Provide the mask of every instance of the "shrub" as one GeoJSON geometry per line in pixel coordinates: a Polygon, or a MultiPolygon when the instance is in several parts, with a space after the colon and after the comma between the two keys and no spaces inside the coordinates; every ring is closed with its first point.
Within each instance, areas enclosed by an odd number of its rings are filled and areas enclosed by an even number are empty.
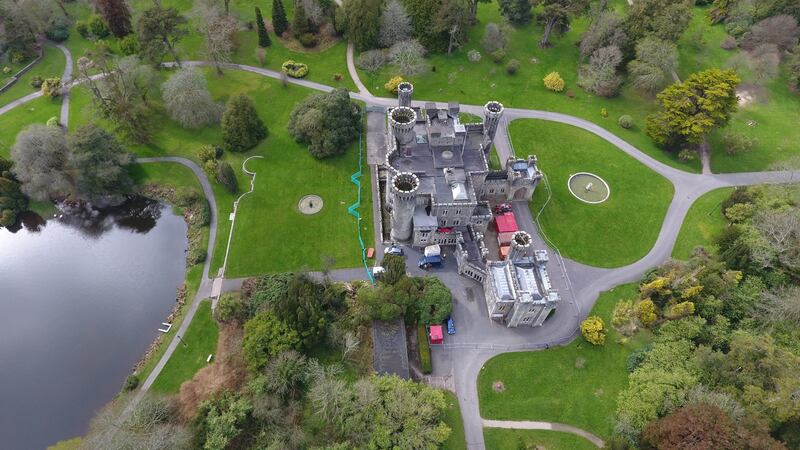
{"type": "Polygon", "coordinates": [[[255,57],[259,64],[263,66],[265,63],[267,54],[266,49],[259,47],[257,47],[255,51],[255,57]]]}
{"type": "Polygon", "coordinates": [[[133,55],[138,53],[139,49],[139,43],[137,38],[135,34],[129,34],[120,40],[118,45],[121,53],[127,56],[133,55]]]}
{"type": "Polygon", "coordinates": [[[371,50],[360,53],[358,60],[358,66],[363,69],[369,72],[375,72],[385,65],[387,61],[387,54],[382,50],[371,50]]]}
{"type": "Polygon", "coordinates": [[[510,75],[513,75],[517,73],[520,67],[520,63],[519,60],[515,59],[511,59],[506,65],[505,70],[506,68],[506,72],[510,75]]]}
{"type": "Polygon", "coordinates": [[[3,71],[4,74],[9,74],[13,71],[12,70],[9,66],[5,66],[2,71],[3,71]]]}
{"type": "Polygon", "coordinates": [[[481,54],[479,51],[472,49],[474,50],[470,50],[467,54],[467,57],[470,62],[476,63],[480,61],[481,59],[481,54]]]}
{"type": "Polygon", "coordinates": [[[544,85],[546,89],[556,92],[562,92],[565,86],[565,82],[558,72],[551,72],[543,78],[544,85]]]}
{"type": "Polygon", "coordinates": [[[129,392],[132,391],[138,387],[140,383],[139,377],[135,374],[131,374],[126,377],[123,386],[123,391],[129,392]]]}
{"type": "Polygon", "coordinates": [[[336,82],[341,82],[343,78],[343,75],[339,73],[334,73],[333,76],[333,80],[336,82]]]}
{"type": "Polygon", "coordinates": [[[730,155],[735,155],[742,152],[746,152],[752,149],[757,142],[757,140],[744,133],[730,132],[726,132],[722,137],[722,142],[726,152],[730,155]]]}
{"type": "Polygon", "coordinates": [[[316,35],[312,33],[305,33],[300,35],[298,39],[302,46],[308,48],[315,47],[318,43],[318,39],[316,35]]]}
{"type": "Polygon", "coordinates": [[[737,43],[736,39],[732,36],[727,36],[720,44],[720,48],[721,48],[725,50],[732,50],[736,48],[738,44],[737,43]]]}
{"type": "Polygon", "coordinates": [[[634,310],[637,318],[640,324],[645,327],[649,327],[653,325],[657,320],[657,316],[656,307],[654,303],[651,299],[648,298],[643,300],[636,304],[634,310]]]}
{"type": "Polygon", "coordinates": [[[108,27],[101,17],[98,15],[94,15],[89,18],[88,25],[88,32],[94,37],[98,39],[103,39],[109,36],[110,32],[108,27]]]}
{"type": "Polygon", "coordinates": [[[202,145],[198,151],[198,159],[204,163],[209,161],[218,159],[222,156],[223,152],[222,148],[220,147],[209,145],[202,145]]]}
{"type": "Polygon", "coordinates": [[[80,36],[84,38],[88,38],[90,33],[89,30],[87,22],[83,21],[77,21],[76,24],[76,30],[79,34],[80,36]]]}
{"type": "Polygon", "coordinates": [[[286,60],[282,65],[282,71],[290,77],[295,78],[303,78],[308,74],[309,70],[308,66],[306,64],[297,62],[292,60],[286,60]]]}
{"type": "MultiPolygon", "coordinates": [[[[42,84],[43,84],[44,80],[41,76],[35,75],[37,76],[33,76],[30,82],[31,87],[35,88],[36,89],[40,89],[42,84]]],[[[10,72],[10,67],[9,70],[10,72]]]]}
{"type": "Polygon", "coordinates": [[[603,320],[599,316],[593,315],[582,321],[580,328],[583,336],[587,341],[594,345],[602,345],[604,344],[607,332],[603,320]]]}
{"type": "Polygon", "coordinates": [[[493,62],[498,64],[502,62],[506,57],[506,51],[503,49],[499,49],[490,53],[490,56],[493,62]]]}
{"type": "Polygon", "coordinates": [[[576,94],[571,90],[567,90],[565,94],[568,98],[575,98],[576,94]]]}
{"type": "Polygon", "coordinates": [[[399,84],[403,82],[404,81],[402,77],[400,76],[395,76],[390,79],[384,86],[385,89],[390,92],[396,94],[399,84]]]}
{"type": "Polygon", "coordinates": [[[62,83],[60,77],[52,77],[44,80],[41,86],[41,91],[43,96],[53,98],[57,97],[61,95],[62,87],[62,83]]]}
{"type": "Polygon", "coordinates": [[[220,298],[214,313],[215,319],[219,322],[225,323],[244,320],[248,317],[248,306],[243,300],[239,294],[235,293],[225,293],[220,298]]]}
{"type": "Polygon", "coordinates": [[[210,224],[211,212],[210,207],[207,200],[203,197],[199,197],[198,200],[199,202],[197,214],[197,224],[200,226],[206,226],[210,224]]]}
{"type": "Polygon", "coordinates": [[[215,176],[216,180],[225,187],[228,192],[233,193],[237,192],[238,188],[237,180],[234,172],[232,168],[228,162],[222,162],[217,165],[217,170],[215,176]]]}
{"type": "Polygon", "coordinates": [[[695,159],[696,153],[695,151],[687,148],[683,148],[685,149],[680,150],[678,154],[678,159],[683,162],[690,161],[695,159]]]}
{"type": "Polygon", "coordinates": [[[187,263],[190,265],[194,265],[202,263],[207,259],[207,253],[206,249],[193,247],[194,248],[190,248],[187,254],[187,263]]]}
{"type": "Polygon", "coordinates": [[[177,206],[182,207],[187,207],[197,202],[200,198],[199,193],[194,189],[185,186],[181,186],[175,190],[173,201],[177,206]]]}
{"type": "Polygon", "coordinates": [[[618,122],[619,126],[625,129],[629,129],[632,128],[633,124],[633,120],[631,116],[627,115],[623,115],[619,117],[618,122]]]}
{"type": "Polygon", "coordinates": [[[420,364],[423,374],[430,374],[432,371],[432,364],[430,350],[427,333],[425,326],[421,324],[417,326],[417,333],[419,344],[419,352],[420,364]]]}
{"type": "Polygon", "coordinates": [[[55,128],[61,126],[57,117],[53,116],[54,117],[49,118],[46,123],[46,126],[50,128],[55,128]]]}
{"type": "Polygon", "coordinates": [[[69,29],[65,24],[61,23],[57,23],[52,25],[47,29],[46,34],[47,38],[52,41],[57,42],[63,42],[67,40],[69,36],[69,29]]]}
{"type": "Polygon", "coordinates": [[[610,115],[605,107],[602,107],[600,113],[603,118],[606,118],[610,115]]]}

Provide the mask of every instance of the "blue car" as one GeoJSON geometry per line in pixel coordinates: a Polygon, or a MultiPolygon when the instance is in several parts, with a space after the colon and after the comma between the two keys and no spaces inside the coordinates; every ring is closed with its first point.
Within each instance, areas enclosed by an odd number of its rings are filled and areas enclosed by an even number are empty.
{"type": "Polygon", "coordinates": [[[447,331],[449,335],[452,335],[456,333],[454,322],[452,318],[453,317],[449,317],[446,322],[447,327],[447,331]]]}

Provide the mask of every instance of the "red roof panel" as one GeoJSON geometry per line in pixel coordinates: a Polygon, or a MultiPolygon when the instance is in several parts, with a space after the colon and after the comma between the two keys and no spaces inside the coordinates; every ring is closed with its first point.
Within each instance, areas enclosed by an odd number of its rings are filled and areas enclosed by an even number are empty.
{"type": "Polygon", "coordinates": [[[496,224],[498,233],[514,232],[518,231],[518,227],[513,212],[508,212],[503,214],[496,217],[496,224]]]}

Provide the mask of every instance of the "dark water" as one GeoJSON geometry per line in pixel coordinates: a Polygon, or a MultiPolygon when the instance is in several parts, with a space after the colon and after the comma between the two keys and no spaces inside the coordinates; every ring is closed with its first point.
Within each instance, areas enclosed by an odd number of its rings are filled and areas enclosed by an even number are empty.
{"type": "Polygon", "coordinates": [[[45,225],[28,216],[25,225],[14,233],[0,228],[0,442],[3,449],[43,449],[59,440],[84,434],[94,412],[111,399],[158,332],[157,328],[173,307],[176,290],[184,278],[185,268],[186,229],[183,220],[158,203],[139,199],[120,208],[91,217],[87,214],[48,220],[45,225]]]}

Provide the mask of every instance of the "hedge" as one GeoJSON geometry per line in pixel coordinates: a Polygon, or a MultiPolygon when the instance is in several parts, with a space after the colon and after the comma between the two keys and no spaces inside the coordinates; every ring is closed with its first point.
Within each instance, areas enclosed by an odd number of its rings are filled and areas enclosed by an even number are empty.
{"type": "Polygon", "coordinates": [[[428,341],[427,331],[425,326],[421,324],[417,326],[419,355],[421,367],[423,374],[430,374],[432,371],[432,366],[429,342],[428,341]]]}
{"type": "Polygon", "coordinates": [[[309,70],[307,65],[303,63],[296,62],[292,60],[286,60],[282,65],[282,71],[292,78],[303,78],[308,74],[309,70]]]}

